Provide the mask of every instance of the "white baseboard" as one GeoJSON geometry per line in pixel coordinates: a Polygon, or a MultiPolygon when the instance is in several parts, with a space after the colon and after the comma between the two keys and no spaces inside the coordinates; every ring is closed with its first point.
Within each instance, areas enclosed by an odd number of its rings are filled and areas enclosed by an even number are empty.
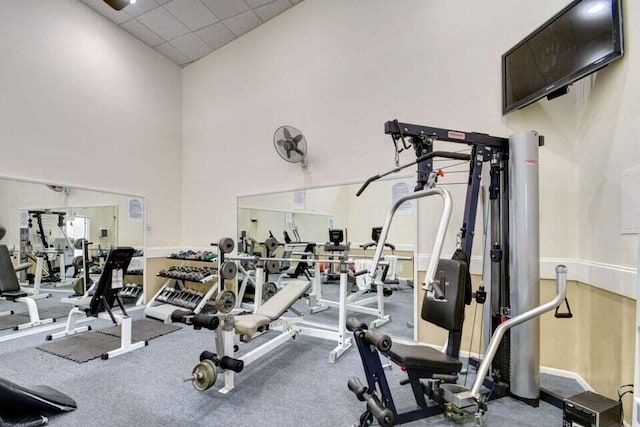
{"type": "MultiPolygon", "coordinates": [[[[607,264],[584,260],[553,258],[540,258],[540,279],[555,279],[555,269],[557,265],[562,264],[566,266],[568,270],[567,275],[567,280],[577,281],[610,292],[636,300],[636,291],[637,269],[629,267],[607,264]]],[[[473,256],[471,260],[470,267],[471,274],[478,275],[482,274],[482,257],[478,256],[473,256]]],[[[425,271],[427,267],[429,259],[429,254],[418,254],[418,271],[425,271]]]]}
{"type": "Polygon", "coordinates": [[[568,378],[576,380],[581,387],[587,391],[596,392],[587,381],[577,373],[572,371],[542,366],[541,365],[540,372],[542,373],[568,378]]]}

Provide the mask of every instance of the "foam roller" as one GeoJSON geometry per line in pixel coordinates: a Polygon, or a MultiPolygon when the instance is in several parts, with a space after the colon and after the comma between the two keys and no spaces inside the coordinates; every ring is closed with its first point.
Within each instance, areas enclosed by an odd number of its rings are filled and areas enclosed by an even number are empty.
{"type": "Polygon", "coordinates": [[[215,330],[218,328],[220,321],[218,317],[216,316],[198,314],[193,317],[192,323],[195,329],[205,328],[211,330],[215,330]]]}
{"type": "Polygon", "coordinates": [[[378,330],[373,329],[365,331],[364,336],[364,341],[376,347],[379,351],[384,352],[389,351],[392,345],[391,339],[388,335],[380,333],[378,330]]]}

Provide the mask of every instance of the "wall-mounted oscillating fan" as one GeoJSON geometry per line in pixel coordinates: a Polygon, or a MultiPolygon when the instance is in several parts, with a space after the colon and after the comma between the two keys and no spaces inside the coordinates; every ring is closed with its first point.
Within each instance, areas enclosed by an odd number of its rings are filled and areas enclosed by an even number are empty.
{"type": "Polygon", "coordinates": [[[301,163],[303,168],[307,166],[307,146],[306,139],[299,130],[291,126],[281,126],[276,131],[274,135],[274,146],[278,154],[285,160],[291,163],[301,163]]]}

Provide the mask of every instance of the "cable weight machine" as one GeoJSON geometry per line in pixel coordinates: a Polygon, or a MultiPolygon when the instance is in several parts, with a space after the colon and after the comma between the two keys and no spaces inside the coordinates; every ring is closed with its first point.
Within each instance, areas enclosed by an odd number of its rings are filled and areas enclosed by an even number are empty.
{"type": "MultiPolygon", "coordinates": [[[[483,281],[478,291],[473,294],[470,285],[465,291],[465,303],[470,304],[472,300],[485,305],[483,320],[486,326],[485,341],[490,356],[480,371],[486,371],[486,377],[482,379],[484,387],[491,391],[489,400],[509,395],[537,407],[540,398],[556,406],[562,403],[557,397],[539,388],[539,321],[536,317],[541,314],[539,303],[539,272],[538,147],[544,145],[544,137],[532,131],[519,133],[509,138],[496,137],[487,134],[446,129],[403,123],[393,120],[385,123],[385,134],[391,135],[395,150],[395,169],[368,178],[356,195],[361,194],[371,182],[415,165],[417,166],[415,191],[435,186],[440,174],[432,165],[436,158],[469,161],[463,219],[458,235],[458,247],[453,258],[469,262],[471,258],[481,186],[485,188],[487,196],[485,208],[490,217],[485,226],[483,281]],[[467,145],[471,154],[454,151],[438,151],[434,149],[437,141],[467,145]],[[400,165],[400,153],[411,149],[416,157],[414,161],[400,165]],[[499,343],[489,343],[495,330],[509,321],[498,333],[499,343]],[[514,330],[510,330],[511,325],[526,322],[514,330]],[[482,175],[488,176],[483,183],[482,175]]],[[[449,356],[459,358],[462,332],[450,332],[446,350],[449,356]]],[[[435,298],[446,298],[446,287],[439,288],[437,279],[426,286],[431,287],[435,298]]],[[[386,236],[382,235],[379,244],[383,244],[386,236]]]]}

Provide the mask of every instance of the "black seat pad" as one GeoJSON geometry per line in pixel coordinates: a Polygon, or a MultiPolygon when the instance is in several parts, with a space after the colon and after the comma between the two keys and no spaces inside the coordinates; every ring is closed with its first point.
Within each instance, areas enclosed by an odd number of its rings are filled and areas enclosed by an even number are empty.
{"type": "Polygon", "coordinates": [[[386,353],[392,361],[401,366],[413,369],[422,369],[431,371],[437,374],[450,374],[455,372],[459,372],[462,368],[462,362],[443,353],[431,347],[420,345],[409,345],[393,343],[392,348],[386,353]]]}
{"type": "Polygon", "coordinates": [[[75,401],[65,394],[48,386],[42,385],[29,388],[24,387],[2,378],[0,378],[0,401],[2,404],[0,407],[0,415],[4,418],[15,418],[30,415],[37,415],[48,416],[64,412],[75,410],[77,406],[75,401]]]}
{"type": "Polygon", "coordinates": [[[7,298],[9,300],[15,300],[15,299],[28,296],[29,295],[25,292],[20,290],[16,291],[11,291],[1,292],[0,296],[7,298]]]}

